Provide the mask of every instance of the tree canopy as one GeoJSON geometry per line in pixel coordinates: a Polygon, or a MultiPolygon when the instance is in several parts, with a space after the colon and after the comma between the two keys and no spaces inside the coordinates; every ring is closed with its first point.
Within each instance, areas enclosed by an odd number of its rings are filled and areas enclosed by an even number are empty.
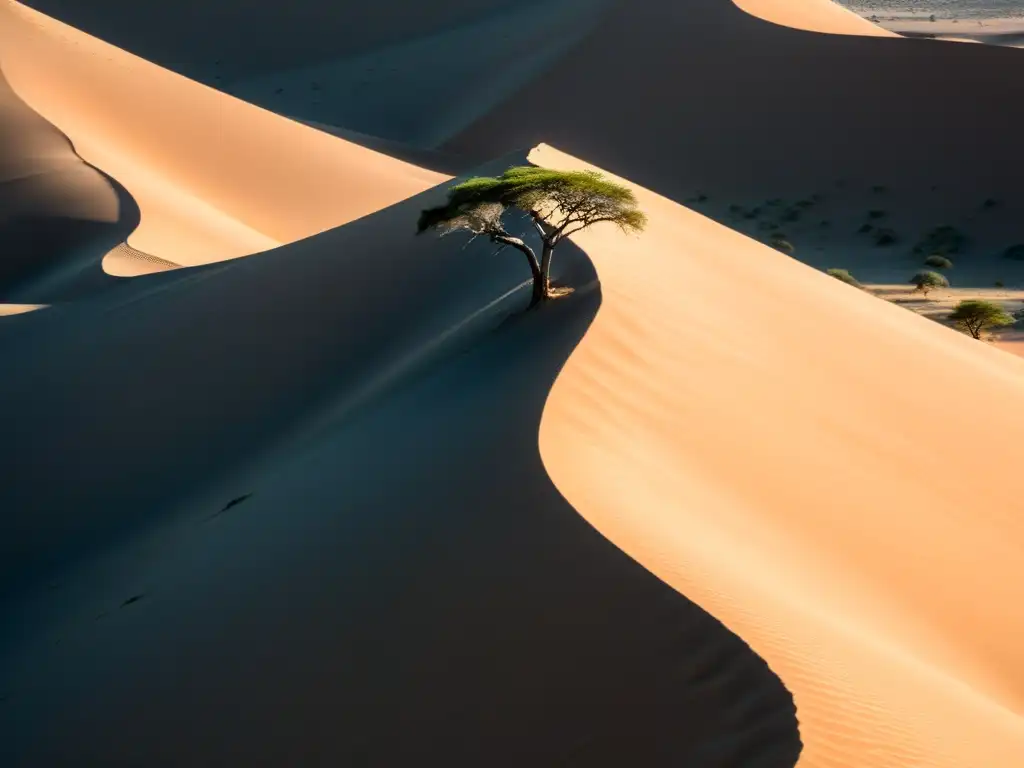
{"type": "Polygon", "coordinates": [[[980,300],[964,300],[957,305],[949,316],[949,319],[970,333],[973,338],[980,339],[982,331],[987,328],[1014,324],[1014,318],[1003,309],[1000,305],[990,301],[980,300]]]}
{"type": "Polygon", "coordinates": [[[947,278],[939,273],[932,271],[924,271],[916,274],[911,278],[909,282],[916,286],[917,290],[922,291],[926,296],[930,289],[949,287],[949,282],[947,278]]]}
{"type": "Polygon", "coordinates": [[[446,204],[422,211],[418,223],[418,234],[433,229],[445,234],[458,230],[465,230],[519,250],[527,256],[535,281],[533,304],[550,296],[549,273],[553,249],[564,239],[592,225],[603,222],[612,223],[625,232],[641,232],[648,222],[632,190],[608,179],[597,171],[560,171],[530,166],[511,167],[497,177],[475,177],[451,187],[446,204]],[[527,213],[544,246],[540,260],[522,238],[508,231],[502,217],[510,207],[527,213]]]}

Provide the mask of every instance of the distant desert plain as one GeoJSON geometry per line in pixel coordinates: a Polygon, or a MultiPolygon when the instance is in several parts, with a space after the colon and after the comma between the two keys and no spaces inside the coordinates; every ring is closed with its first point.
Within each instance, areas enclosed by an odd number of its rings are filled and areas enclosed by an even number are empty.
{"type": "Polygon", "coordinates": [[[1024,474],[1024,196],[1020,187],[1024,68],[1012,16],[924,15],[916,6],[811,0],[378,0],[373,3],[313,0],[0,0],[0,746],[0,765],[21,768],[76,766],[602,766],[738,768],[1021,768],[1024,756],[1024,474]]]}

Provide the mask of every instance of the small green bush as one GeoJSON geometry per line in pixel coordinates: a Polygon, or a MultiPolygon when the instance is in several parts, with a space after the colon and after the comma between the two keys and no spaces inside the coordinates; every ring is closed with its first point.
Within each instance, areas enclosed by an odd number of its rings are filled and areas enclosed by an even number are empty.
{"type": "Polygon", "coordinates": [[[792,256],[795,252],[795,247],[787,239],[773,237],[768,240],[768,245],[777,250],[792,256]]]}
{"type": "Polygon", "coordinates": [[[1024,260],[1024,244],[1017,244],[1007,248],[1002,255],[1006,258],[1014,260],[1024,260]]]}
{"type": "Polygon", "coordinates": [[[874,229],[873,225],[865,223],[858,229],[858,233],[865,234],[870,232],[874,229]]]}
{"type": "Polygon", "coordinates": [[[847,284],[858,288],[862,288],[862,284],[852,276],[848,270],[835,268],[831,268],[825,271],[830,276],[847,284]]]}
{"type": "Polygon", "coordinates": [[[926,298],[929,291],[938,288],[949,288],[949,280],[937,272],[929,271],[924,271],[916,274],[911,278],[909,282],[916,286],[916,290],[921,291],[926,298]]]}
{"type": "Polygon", "coordinates": [[[981,300],[964,300],[958,304],[948,318],[970,334],[975,339],[980,339],[982,331],[989,328],[1014,324],[1014,318],[1005,311],[1000,305],[993,302],[981,300]]]}
{"type": "Polygon", "coordinates": [[[947,256],[958,252],[966,245],[967,237],[953,226],[945,225],[929,231],[918,244],[922,251],[934,255],[947,256]]]}
{"type": "Polygon", "coordinates": [[[874,209],[869,211],[868,212],[868,218],[874,220],[884,218],[887,214],[886,210],[874,209]]]}
{"type": "Polygon", "coordinates": [[[953,262],[944,256],[938,255],[933,255],[924,260],[924,265],[935,267],[941,269],[948,269],[953,267],[953,262]]]}
{"type": "Polygon", "coordinates": [[[898,236],[892,229],[880,229],[875,231],[875,245],[881,247],[892,245],[898,241],[898,236]]]}

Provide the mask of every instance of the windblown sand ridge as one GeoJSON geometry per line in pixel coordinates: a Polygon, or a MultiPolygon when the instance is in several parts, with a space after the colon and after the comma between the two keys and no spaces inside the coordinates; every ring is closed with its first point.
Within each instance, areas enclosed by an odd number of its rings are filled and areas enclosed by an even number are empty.
{"type": "MultiPolygon", "coordinates": [[[[0,398],[11,439],[0,450],[0,715],[0,763],[33,767],[64,764],[493,765],[793,766],[817,768],[1016,768],[1024,759],[1024,671],[1014,642],[1024,631],[1019,475],[1012,447],[1024,436],[1024,363],[837,282],[675,203],[699,187],[716,196],[812,195],[839,174],[860,185],[886,184],[896,203],[928,219],[920,194],[941,173],[958,205],[1017,189],[1011,157],[1016,81],[990,77],[1022,67],[1016,52],[895,39],[832,4],[761,1],[575,2],[558,4],[561,25],[590,9],[579,35],[506,79],[487,73],[460,102],[383,111],[380,94],[346,108],[397,133],[431,139],[403,156],[492,158],[488,174],[524,160],[508,151],[544,138],[634,182],[651,227],[641,240],[596,228],[559,252],[556,277],[577,292],[524,316],[526,268],[488,243],[412,236],[418,210],[442,197],[444,176],[277,116],[164,70],[15,3],[0,4],[0,64],[15,96],[2,104],[13,136],[44,137],[61,164],[91,184],[54,216],[100,221],[102,242],[74,262],[128,274],[89,296],[0,322],[0,398]],[[952,113],[920,92],[956,71],[970,85],[952,113]],[[136,203],[142,218],[133,236],[120,234],[136,203]]],[[[298,44],[266,60],[261,82],[323,64],[323,51],[381,66],[367,92],[439,45],[518,11],[502,1],[472,6],[455,0],[391,19],[399,3],[377,2],[334,45],[322,29],[306,61],[298,44]]],[[[235,52],[273,45],[275,19],[299,25],[308,3],[223,5],[221,25],[201,30],[195,61],[204,66],[227,27],[235,52]],[[264,20],[250,31],[234,22],[243,10],[264,20]]],[[[138,5],[92,0],[73,11],[131,32],[145,16],[138,5]]],[[[542,145],[530,158],[549,167],[584,167],[584,162],[542,145]]],[[[160,4],[153,18],[186,20],[215,6],[160,4]]],[[[45,267],[35,273],[64,288],[86,284],[45,267]]],[[[321,28],[351,7],[317,5],[321,28]]],[[[188,47],[162,29],[167,56],[188,47]]],[[[323,71],[348,79],[353,71],[333,60],[323,71]]],[[[991,229],[1009,226],[1015,201],[991,229]]]]}

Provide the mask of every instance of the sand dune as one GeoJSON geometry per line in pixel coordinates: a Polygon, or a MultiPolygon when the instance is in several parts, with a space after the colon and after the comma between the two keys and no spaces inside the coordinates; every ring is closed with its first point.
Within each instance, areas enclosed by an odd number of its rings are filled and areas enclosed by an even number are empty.
{"type": "MultiPolygon", "coordinates": [[[[1017,575],[1024,538],[1013,446],[1023,435],[1024,362],[821,275],[644,190],[637,190],[653,224],[641,241],[598,230],[577,237],[602,277],[603,308],[554,386],[540,429],[541,454],[553,481],[574,508],[629,554],[709,610],[752,644],[794,693],[805,747],[801,766],[1014,766],[1024,758],[1024,673],[1016,640],[1024,633],[1023,588],[1017,575]]],[[[581,167],[574,159],[544,148],[531,159],[554,167],[581,167]]]]}
{"type": "Polygon", "coordinates": [[[588,260],[566,248],[557,275],[580,289],[569,301],[501,323],[528,300],[525,265],[478,242],[463,250],[448,241],[411,234],[423,198],[418,198],[279,250],[221,264],[137,278],[91,300],[63,307],[63,318],[11,317],[0,350],[17,375],[0,380],[0,402],[13,402],[32,381],[35,389],[4,422],[22,438],[1,457],[11,476],[0,488],[1,563],[5,633],[0,658],[0,743],[5,765],[37,767],[72,762],[189,765],[220,763],[397,765],[420,761],[458,765],[587,764],[792,766],[800,747],[790,694],[747,645],[602,538],[561,500],[537,455],[537,424],[552,378],[598,309],[599,297],[588,260]],[[91,690],[101,697],[85,710],[79,702],[91,690]]]}
{"type": "Polygon", "coordinates": [[[127,243],[138,250],[178,264],[195,265],[261,251],[305,237],[359,217],[418,192],[445,177],[344,142],[199,85],[84,34],[10,0],[0,5],[0,63],[11,87],[23,101],[71,140],[78,155],[110,176],[126,189],[141,209],[141,221],[127,243]]]}
{"type": "Polygon", "coordinates": [[[503,1],[359,6],[307,2],[230,4],[36,0],[30,4],[206,82],[204,86],[9,0],[0,5],[4,206],[30,178],[31,238],[57,221],[69,239],[3,264],[0,397],[6,434],[0,462],[0,764],[36,768],[61,765],[680,765],[803,768],[1015,768],[1024,762],[1021,554],[1024,550],[1014,443],[1024,435],[1024,361],[846,286],[678,204],[700,190],[720,207],[774,197],[881,195],[910,228],[999,198],[983,228],[993,243],[1016,232],[1016,148],[1018,51],[898,39],[824,0],[565,1],[550,11],[556,27],[519,33],[544,50],[503,69],[515,47],[457,47],[537,9],[503,1]],[[641,240],[595,228],[558,253],[556,278],[577,291],[525,315],[527,269],[486,242],[412,236],[417,211],[443,197],[445,174],[415,164],[481,162],[485,174],[525,160],[514,149],[546,140],[530,160],[553,167],[601,167],[633,182],[652,224],[641,240]],[[352,87],[339,105],[288,95],[289,113],[308,122],[346,116],[329,134],[215,91],[235,85],[261,101],[312,76],[352,87]],[[459,50],[502,54],[464,89],[450,81],[459,50]],[[422,101],[382,100],[382,84],[422,101]],[[956,109],[934,95],[958,82],[956,109]]]}

